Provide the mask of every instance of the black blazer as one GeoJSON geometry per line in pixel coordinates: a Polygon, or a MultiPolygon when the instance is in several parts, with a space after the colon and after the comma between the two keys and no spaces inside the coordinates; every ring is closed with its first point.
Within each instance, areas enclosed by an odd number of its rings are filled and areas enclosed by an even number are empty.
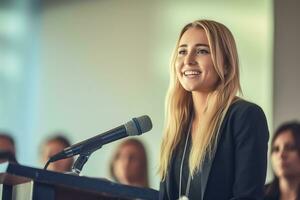
{"type": "MultiPolygon", "coordinates": [[[[243,100],[239,100],[231,105],[224,119],[220,129],[220,133],[216,152],[212,160],[206,159],[204,163],[201,175],[201,186],[202,195],[198,200],[254,200],[263,199],[263,190],[265,181],[267,165],[267,152],[269,135],[266,118],[261,108],[255,104],[243,100]]],[[[178,198],[174,196],[171,185],[170,168],[169,168],[166,179],[160,183],[160,191],[159,200],[174,200],[178,198]]],[[[173,164],[173,157],[170,163],[173,164]]]]}
{"type": "Polygon", "coordinates": [[[279,182],[277,178],[275,179],[270,183],[265,185],[264,190],[264,200],[279,200],[280,198],[279,182]]]}

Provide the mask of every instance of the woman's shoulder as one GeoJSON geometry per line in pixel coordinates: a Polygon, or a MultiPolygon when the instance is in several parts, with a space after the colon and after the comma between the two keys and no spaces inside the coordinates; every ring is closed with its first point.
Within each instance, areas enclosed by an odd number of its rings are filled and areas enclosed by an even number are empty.
{"type": "Polygon", "coordinates": [[[275,182],[274,181],[270,183],[269,183],[264,186],[264,200],[278,200],[279,198],[279,194],[278,187],[277,187],[275,182]]]}
{"type": "Polygon", "coordinates": [[[241,110],[256,109],[260,109],[262,108],[258,105],[252,102],[239,98],[237,99],[231,104],[230,109],[240,110],[243,109],[241,110]]]}
{"type": "Polygon", "coordinates": [[[245,115],[250,116],[255,116],[259,115],[264,117],[265,116],[263,111],[261,107],[258,105],[252,102],[247,101],[243,99],[240,98],[236,100],[231,104],[228,111],[229,115],[241,116],[245,115]]]}
{"type": "MultiPolygon", "coordinates": [[[[237,134],[238,133],[243,132],[242,130],[254,130],[261,130],[267,137],[268,133],[268,129],[267,120],[265,115],[261,107],[256,104],[242,99],[238,99],[231,105],[225,117],[224,122],[235,129],[237,134]]],[[[255,131],[258,132],[260,131],[255,131]]]]}

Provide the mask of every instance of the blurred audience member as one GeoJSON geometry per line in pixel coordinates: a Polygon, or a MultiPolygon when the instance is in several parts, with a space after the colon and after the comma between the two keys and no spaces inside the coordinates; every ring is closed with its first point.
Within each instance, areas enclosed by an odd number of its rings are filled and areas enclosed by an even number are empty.
{"type": "Polygon", "coordinates": [[[149,187],[148,178],[148,168],[146,151],[144,146],[140,140],[134,139],[127,139],[118,146],[110,164],[110,171],[111,175],[114,179],[116,181],[122,184],[130,185],[140,187],[149,187]]]}
{"type": "Polygon", "coordinates": [[[4,132],[0,132],[0,163],[7,161],[16,162],[16,151],[14,139],[11,137],[9,133],[4,132]]]}
{"type": "MultiPolygon", "coordinates": [[[[70,143],[68,139],[61,135],[57,135],[49,138],[42,143],[41,150],[41,159],[43,164],[46,164],[50,157],[61,151],[65,148],[70,146],[70,143]]],[[[66,158],[68,159],[64,159],[51,163],[50,164],[47,169],[54,171],[61,172],[67,172],[71,171],[71,170],[74,160],[73,158],[66,158]]]]}
{"type": "Polygon", "coordinates": [[[300,200],[300,136],[300,123],[295,121],[293,122],[289,122],[282,125],[278,128],[273,137],[271,145],[272,145],[271,152],[271,160],[272,166],[274,173],[274,180],[270,184],[266,185],[265,196],[265,200],[300,200]]]}

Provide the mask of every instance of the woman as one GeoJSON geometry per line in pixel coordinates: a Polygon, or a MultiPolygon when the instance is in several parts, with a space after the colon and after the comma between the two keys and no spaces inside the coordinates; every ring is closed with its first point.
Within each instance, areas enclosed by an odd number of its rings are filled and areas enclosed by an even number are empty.
{"type": "Polygon", "coordinates": [[[160,165],[159,170],[161,178],[160,193],[160,199],[222,200],[237,199],[259,199],[263,197],[263,188],[266,174],[268,133],[266,118],[261,108],[254,104],[243,100],[236,96],[241,90],[239,79],[238,57],[235,42],[231,33],[224,25],[214,21],[206,20],[199,20],[188,24],[181,31],[172,60],[170,84],[166,104],[166,123],[163,141],[161,146],[160,165]]]}
{"type": "Polygon", "coordinates": [[[116,181],[123,184],[135,186],[140,187],[149,187],[148,178],[148,174],[147,157],[145,148],[143,144],[139,140],[135,139],[127,139],[119,145],[114,155],[110,165],[110,171],[111,175],[114,179],[116,181]]]}
{"type": "MultiPolygon", "coordinates": [[[[60,133],[55,136],[51,137],[44,141],[41,147],[41,159],[43,164],[44,164],[54,155],[66,148],[70,146],[70,143],[68,139],[63,136],[60,133]]],[[[65,173],[63,172],[70,172],[72,168],[74,160],[73,156],[72,158],[68,158],[57,161],[49,164],[48,169],[53,171],[65,173]]]]}
{"type": "Polygon", "coordinates": [[[300,200],[300,136],[300,122],[289,122],[280,126],[275,133],[272,140],[271,159],[272,165],[275,175],[274,179],[271,183],[266,186],[265,191],[265,200],[300,200]]]}

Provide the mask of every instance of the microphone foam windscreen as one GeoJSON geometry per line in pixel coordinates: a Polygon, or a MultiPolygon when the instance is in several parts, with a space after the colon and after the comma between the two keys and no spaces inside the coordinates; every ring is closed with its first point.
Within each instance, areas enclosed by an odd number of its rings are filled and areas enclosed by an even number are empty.
{"type": "Polygon", "coordinates": [[[130,136],[139,135],[146,132],[151,130],[152,128],[152,123],[150,117],[146,115],[135,118],[134,118],[130,121],[125,124],[125,127],[128,135],[130,136]]]}

